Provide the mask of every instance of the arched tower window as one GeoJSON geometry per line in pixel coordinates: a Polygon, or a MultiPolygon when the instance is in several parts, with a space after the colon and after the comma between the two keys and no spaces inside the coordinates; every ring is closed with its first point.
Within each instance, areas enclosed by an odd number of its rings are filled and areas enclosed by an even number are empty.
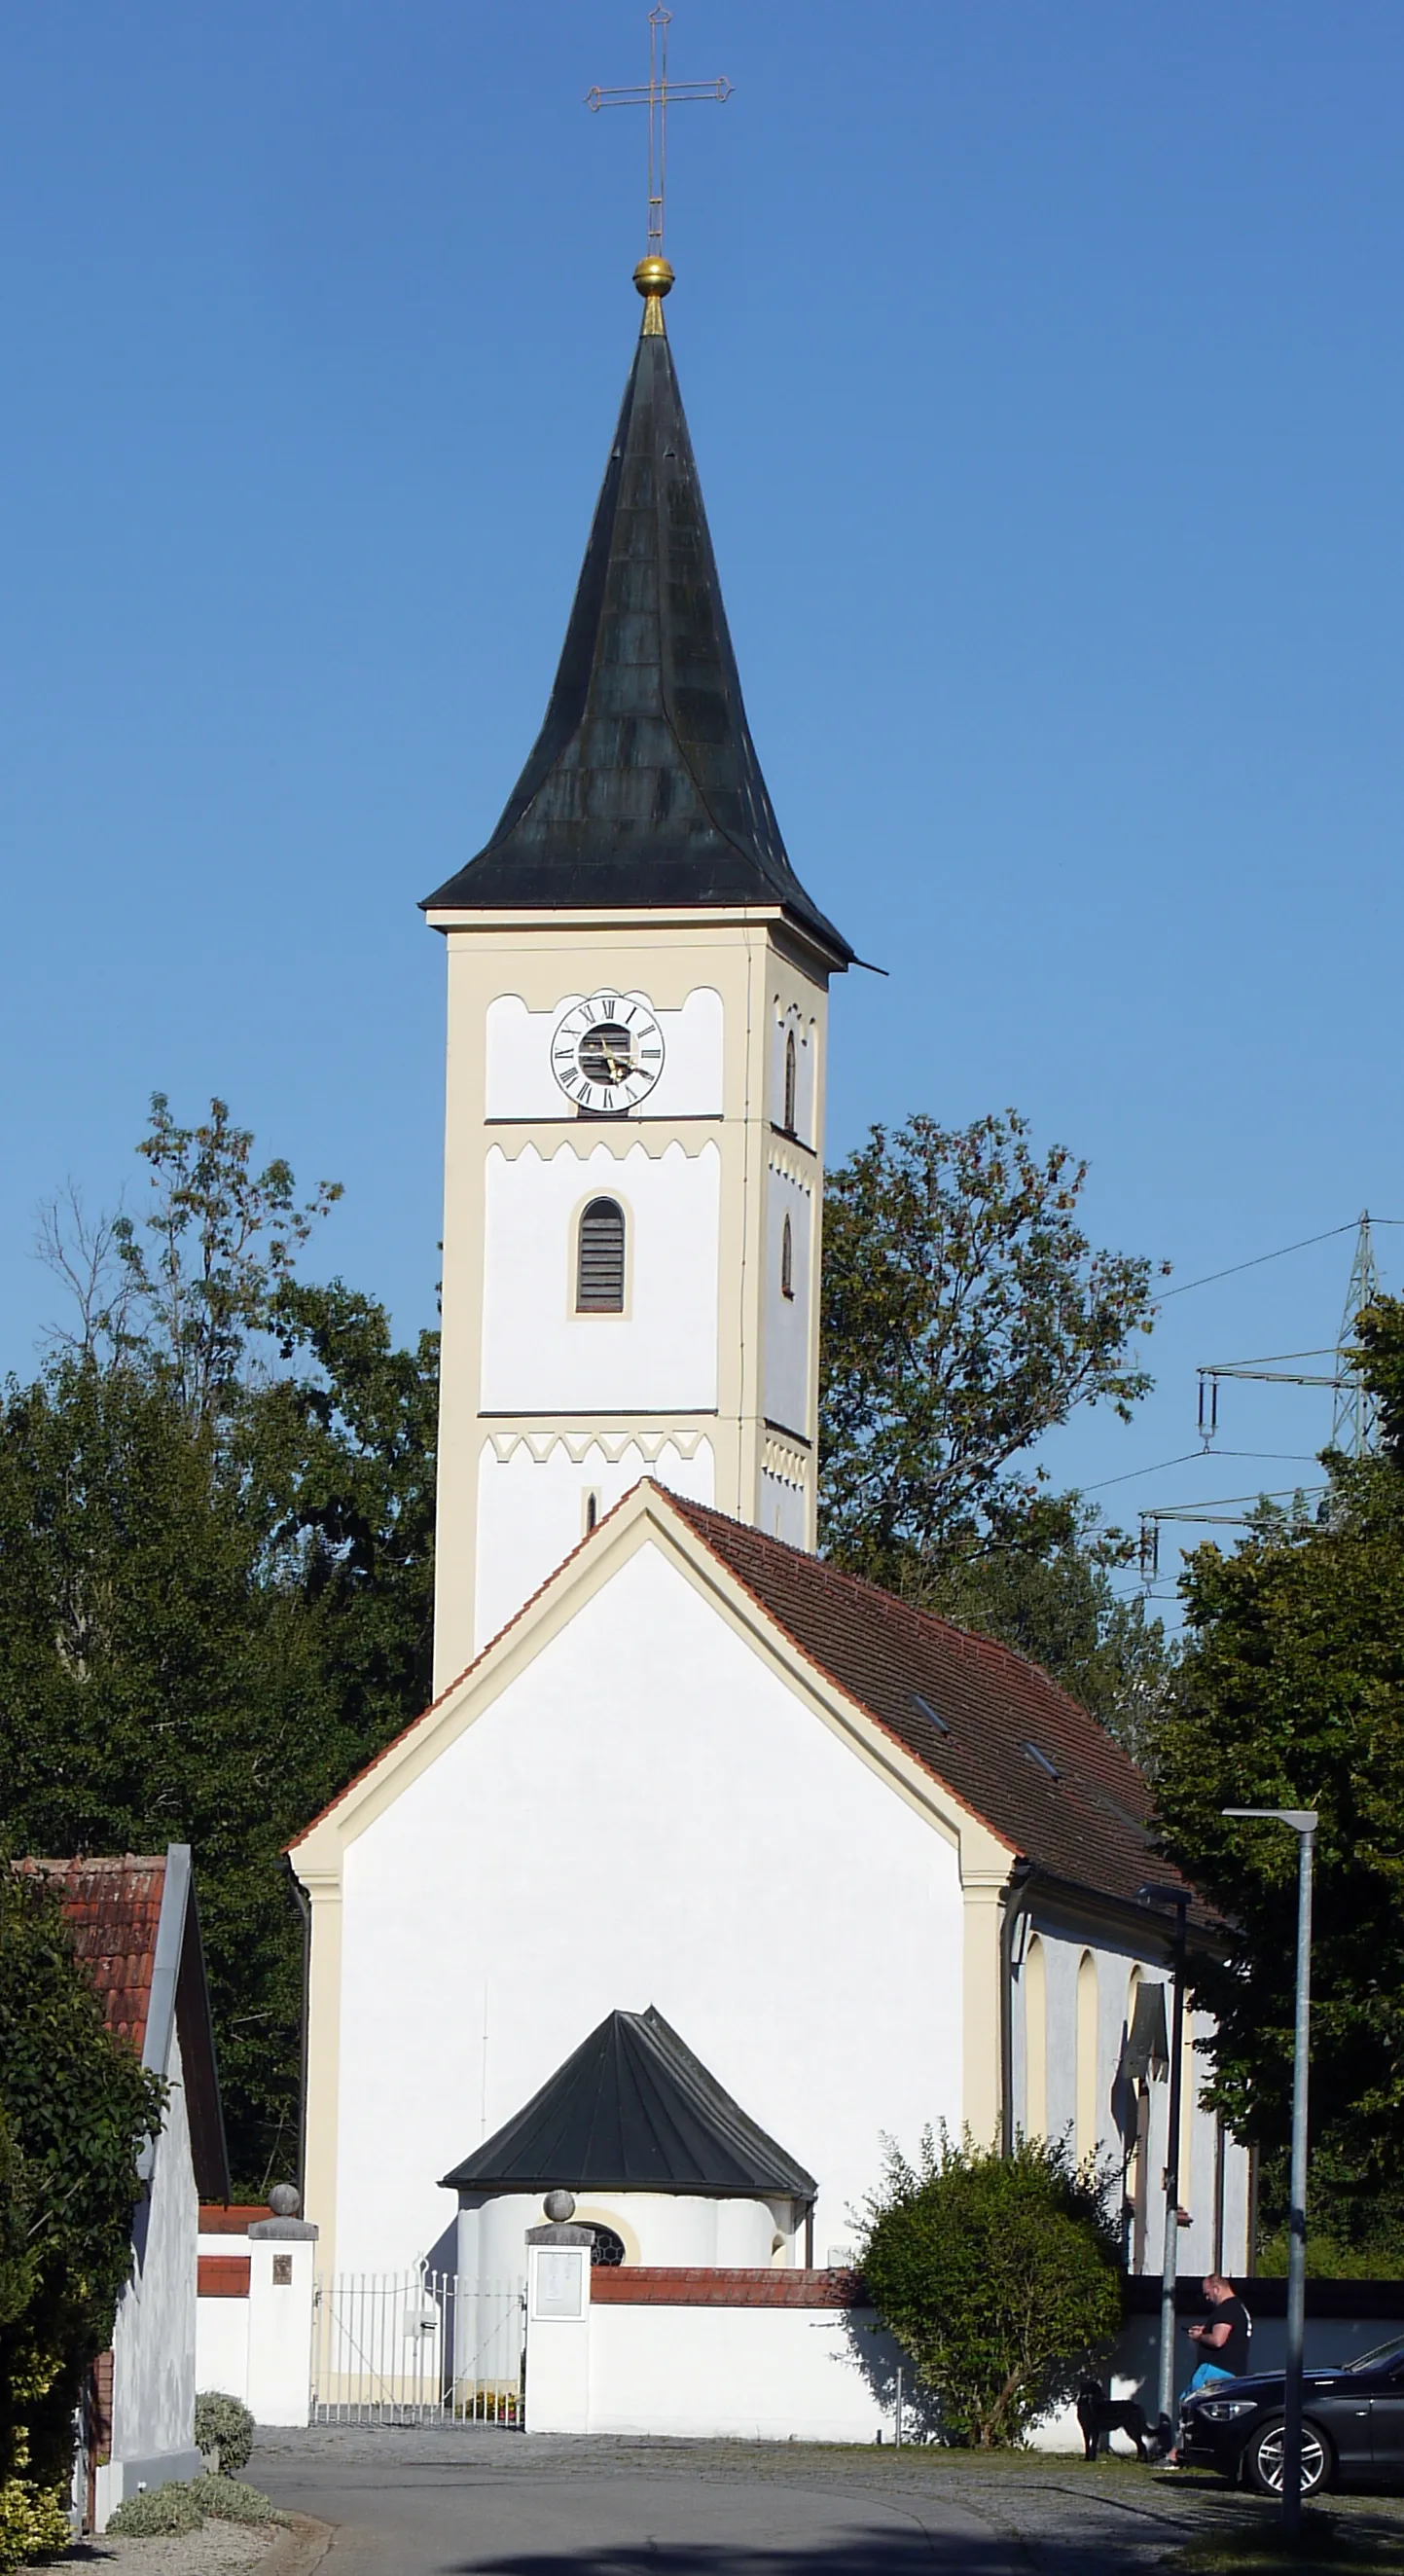
{"type": "Polygon", "coordinates": [[[794,1033],[792,1029],[786,1034],[784,1073],[784,1097],[783,1126],[786,1134],[794,1134],[796,1126],[797,1084],[797,1059],[794,1033]]]}
{"type": "Polygon", "coordinates": [[[781,1293],[784,1298],[792,1301],[794,1296],[793,1273],[793,1239],[791,1219],[787,1213],[783,1222],[781,1246],[781,1293]]]}
{"type": "Polygon", "coordinates": [[[1095,1958],[1090,1951],[1084,1951],[1078,1968],[1076,1991],[1076,2065],[1075,2130],[1076,2152],[1079,2161],[1095,2152],[1098,2144],[1098,1976],[1095,1958]]]}
{"type": "Polygon", "coordinates": [[[1046,2139],[1048,2124],[1047,2097],[1047,2012],[1045,1951],[1041,1939],[1035,1933],[1030,1940],[1023,1970],[1025,2049],[1025,2134],[1031,2139],[1046,2139]]]}
{"type": "Polygon", "coordinates": [[[576,1308],[581,1313],[622,1313],[624,1305],[625,1269],[625,1218],[621,1206],[612,1198],[599,1198],[587,1203],[579,1221],[576,1308]]]}

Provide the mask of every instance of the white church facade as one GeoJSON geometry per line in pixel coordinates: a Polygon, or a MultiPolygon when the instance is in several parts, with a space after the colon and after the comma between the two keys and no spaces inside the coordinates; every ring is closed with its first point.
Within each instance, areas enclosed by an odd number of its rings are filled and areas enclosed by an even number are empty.
{"type": "MultiPolygon", "coordinates": [[[[820,1240],[828,983],[854,953],[794,877],[752,746],[661,308],[670,275],[646,265],[644,320],[545,725],[491,841],[425,905],[448,950],[448,1043],[435,1702],[293,1845],[311,1916],[305,2199],[329,2272],[434,2263],[492,2275],[555,2187],[625,2263],[808,2266],[845,2262],[888,2135],[912,2150],[927,2122],[991,2142],[1026,2129],[1102,2153],[1124,2185],[1128,2258],[1158,2270],[1168,2082],[1144,1997],[1167,1980],[1170,1924],[1138,1898],[1153,1876],[1146,1783],[1095,1722],[1027,1661],[823,1565],[815,1551],[820,1240]],[[670,2112],[616,2149],[587,2125],[553,2132],[522,2118],[612,2016],[633,2049],[669,2051],[666,2098],[711,2104],[691,2144],[670,2112]]],[[[1190,2029],[1182,2138],[1182,2267],[1245,2266],[1248,2164],[1203,2107],[1190,2029]]]]}

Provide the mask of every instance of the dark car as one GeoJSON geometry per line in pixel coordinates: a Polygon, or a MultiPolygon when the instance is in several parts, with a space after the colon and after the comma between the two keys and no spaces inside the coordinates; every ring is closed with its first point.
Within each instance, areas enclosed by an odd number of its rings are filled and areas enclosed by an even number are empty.
{"type": "MultiPolygon", "coordinates": [[[[1339,2481],[1382,2483],[1404,2480],[1404,2337],[1397,2337],[1345,2367],[1306,2370],[1303,2382],[1302,2492],[1308,2495],[1339,2481]]],[[[1225,2379],[1192,2392],[1182,2400],[1177,2455],[1185,2465],[1208,2465],[1235,2479],[1245,2477],[1263,2494],[1282,2492],[1285,2374],[1276,2372],[1225,2379]]]]}

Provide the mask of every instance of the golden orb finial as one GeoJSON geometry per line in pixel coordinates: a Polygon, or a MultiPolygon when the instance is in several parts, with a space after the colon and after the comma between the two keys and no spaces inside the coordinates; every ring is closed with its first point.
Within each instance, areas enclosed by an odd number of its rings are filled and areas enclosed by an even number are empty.
{"type": "Polygon", "coordinates": [[[664,336],[662,300],[670,292],[675,280],[675,274],[669,262],[660,254],[651,254],[639,261],[633,273],[636,290],[646,300],[642,329],[643,336],[664,336]]]}

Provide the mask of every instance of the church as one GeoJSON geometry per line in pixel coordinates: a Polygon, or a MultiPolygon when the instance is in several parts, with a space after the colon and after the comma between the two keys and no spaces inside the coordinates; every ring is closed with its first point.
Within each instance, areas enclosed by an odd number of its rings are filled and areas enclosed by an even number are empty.
{"type": "MultiPolygon", "coordinates": [[[[912,2154],[928,2122],[985,2144],[1064,2134],[1111,2165],[1132,2269],[1161,2269],[1172,1915],[1149,1904],[1148,1787],[1105,1732],[1029,1661],[829,1567],[815,1554],[819,1303],[828,989],[856,952],[804,890],[788,857],[751,738],[663,311],[673,271],[653,256],[635,272],[643,318],[544,725],[490,840],[423,908],[448,953],[443,1332],[434,1701],[299,1837],[290,1854],[310,1915],[304,2199],[328,2274],[433,2264],[486,2280],[524,2271],[524,2233],[562,2191],[608,2263],[812,2267],[847,2264],[890,2137],[912,2154]]],[[[1187,2017],[1182,2091],[1180,2269],[1246,2268],[1248,2161],[1201,2101],[1203,2024],[1187,2017]]]]}

